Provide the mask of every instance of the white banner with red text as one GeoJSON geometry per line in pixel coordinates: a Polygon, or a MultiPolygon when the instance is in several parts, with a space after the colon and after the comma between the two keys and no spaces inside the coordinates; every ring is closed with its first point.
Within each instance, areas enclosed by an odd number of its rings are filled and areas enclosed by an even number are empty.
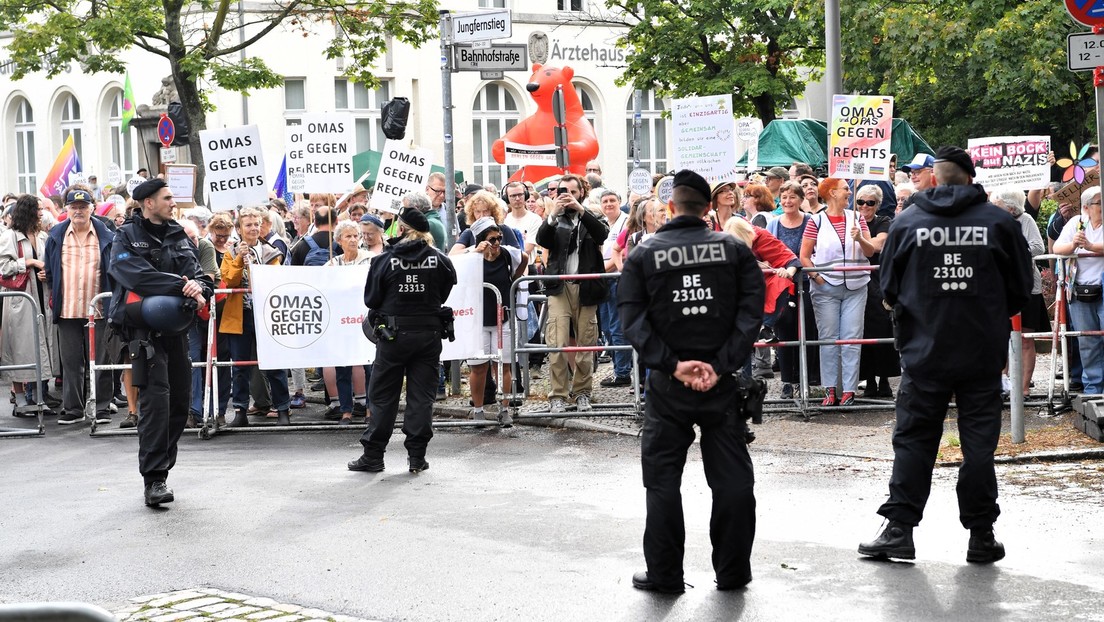
{"type": "MultiPolygon", "coordinates": [[[[367,310],[364,303],[364,288],[370,266],[281,266],[253,265],[250,269],[259,367],[263,369],[279,369],[362,365],[374,361],[375,347],[363,334],[362,322],[367,310]]],[[[481,329],[483,310],[483,258],[479,253],[450,258],[456,269],[458,281],[446,304],[454,310],[456,341],[443,340],[442,361],[482,357],[481,329]]]]}

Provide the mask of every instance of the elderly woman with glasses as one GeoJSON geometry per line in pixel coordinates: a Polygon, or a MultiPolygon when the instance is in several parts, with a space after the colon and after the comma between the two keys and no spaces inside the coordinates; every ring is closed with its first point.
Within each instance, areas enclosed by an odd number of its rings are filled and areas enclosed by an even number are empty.
{"type": "MultiPolygon", "coordinates": [[[[1102,296],[1102,275],[1104,271],[1104,258],[1083,256],[1104,253],[1104,230],[1102,226],[1101,195],[1100,187],[1095,185],[1083,192],[1081,197],[1082,213],[1067,222],[1053,248],[1054,253],[1064,255],[1079,255],[1070,268],[1070,309],[1074,325],[1078,331],[1104,331],[1104,300],[1102,296]]],[[[1080,336],[1078,342],[1082,365],[1082,379],[1085,394],[1094,395],[1104,393],[1104,338],[1097,336],[1080,336]]]]}
{"type": "MultiPolygon", "coordinates": [[[[860,376],[867,381],[864,397],[893,397],[889,381],[889,377],[899,377],[901,372],[898,353],[892,344],[861,345],[860,364],[860,376]]],[[[870,239],[874,252],[869,258],[870,265],[880,265],[880,253],[887,237],[891,219],[877,214],[883,200],[882,188],[874,185],[864,185],[857,190],[855,201],[855,209],[867,223],[870,239]]],[[[883,305],[883,295],[878,278],[870,278],[865,309],[863,336],[868,339],[893,337],[890,315],[883,305]]]]}
{"type": "MultiPolygon", "coordinates": [[[[804,231],[800,256],[803,266],[818,269],[811,278],[811,294],[820,339],[829,341],[858,339],[862,337],[867,291],[870,275],[869,271],[838,271],[833,269],[869,265],[868,258],[876,252],[865,219],[847,207],[852,192],[844,179],[828,178],[820,183],[819,194],[826,202],[826,208],[810,219],[804,231]]],[[[859,376],[859,345],[822,345],[820,352],[821,379],[827,391],[821,406],[850,405],[854,403],[859,376]]]]}

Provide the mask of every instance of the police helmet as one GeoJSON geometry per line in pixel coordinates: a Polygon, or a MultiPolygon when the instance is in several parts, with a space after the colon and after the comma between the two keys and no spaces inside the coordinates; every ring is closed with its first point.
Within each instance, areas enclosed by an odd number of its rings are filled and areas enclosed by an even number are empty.
{"type": "Polygon", "coordinates": [[[161,296],[149,296],[128,304],[125,313],[128,324],[166,334],[182,334],[190,328],[195,319],[197,304],[194,299],[177,296],[161,296]]]}

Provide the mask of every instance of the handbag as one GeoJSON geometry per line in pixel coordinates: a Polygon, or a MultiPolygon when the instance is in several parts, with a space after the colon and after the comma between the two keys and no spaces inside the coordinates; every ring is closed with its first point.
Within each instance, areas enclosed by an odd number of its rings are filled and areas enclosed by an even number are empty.
{"type": "MultiPolygon", "coordinates": [[[[9,290],[20,291],[25,291],[29,275],[29,269],[11,276],[0,276],[0,286],[9,290]]],[[[12,232],[13,239],[17,248],[17,255],[19,259],[24,257],[21,245],[16,237],[14,229],[12,232]]]]}
{"type": "Polygon", "coordinates": [[[1104,287],[1100,284],[1078,284],[1074,283],[1074,299],[1079,302],[1084,302],[1088,303],[1100,301],[1104,295],[1104,287]]]}

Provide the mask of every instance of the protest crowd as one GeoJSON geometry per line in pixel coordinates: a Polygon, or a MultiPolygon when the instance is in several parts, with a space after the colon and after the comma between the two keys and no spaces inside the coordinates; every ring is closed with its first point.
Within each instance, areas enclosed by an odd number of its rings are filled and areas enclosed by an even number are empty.
{"type": "MultiPolygon", "coordinates": [[[[902,371],[892,343],[836,344],[832,341],[893,338],[892,316],[885,306],[875,270],[894,216],[909,208],[914,194],[932,187],[934,157],[922,152],[905,165],[889,162],[888,181],[851,181],[825,176],[804,162],[751,173],[746,179],[713,184],[706,221],[711,230],[729,233],[752,250],[764,273],[766,294],[760,344],[798,341],[799,303],[804,306],[805,341],[828,340],[826,345],[806,347],[809,392],[825,407],[851,405],[863,398],[894,398],[892,382],[902,371]],[[868,266],[873,270],[832,272],[839,265],[868,266]]],[[[618,279],[533,282],[511,301],[511,284],[522,275],[618,273],[636,246],[662,228],[671,215],[654,192],[642,195],[604,185],[600,162],[588,162],[585,176],[569,174],[534,182],[511,182],[500,188],[471,184],[455,186],[455,209],[443,210],[447,178],[433,172],[424,190],[405,194],[401,207],[425,215],[435,248],[451,256],[476,252],[484,257],[484,282],[499,292],[484,291],[483,338],[489,352],[497,349],[497,300],[503,300],[502,374],[485,360],[467,360],[472,419],[483,420],[486,408],[497,411],[500,423],[510,425],[509,397],[522,372],[512,346],[516,342],[550,347],[627,345],[617,312],[618,279]],[[525,334],[513,337],[511,325],[525,334]]],[[[142,209],[122,187],[101,187],[94,176],[50,198],[6,194],[0,238],[0,285],[28,293],[33,302],[13,296],[3,299],[1,365],[26,363],[41,355],[42,378],[27,370],[5,372],[16,417],[33,416],[39,390],[59,425],[84,422],[88,388],[88,306],[95,295],[113,290],[108,273],[113,233],[142,209]],[[35,344],[31,325],[44,313],[35,344]]],[[[201,205],[177,211],[200,266],[218,288],[237,290],[216,296],[217,357],[221,361],[255,361],[258,353],[249,267],[256,264],[341,267],[370,264],[398,233],[399,217],[389,211],[369,209],[370,190],[357,186],[344,195],[320,194],[274,196],[265,204],[214,213],[201,205]]],[[[210,410],[222,426],[239,427],[270,418],[288,426],[311,390],[325,394],[325,418],[345,425],[366,422],[373,410],[367,398],[373,366],[366,364],[347,367],[259,371],[255,366],[217,367],[218,389],[210,410]]],[[[1062,202],[1041,234],[1035,222],[1045,198],[1061,184],[1045,189],[999,188],[988,197],[1020,223],[1032,257],[1048,252],[1067,254],[1102,242],[1099,189],[1087,189],[1079,201],[1062,202]]],[[[633,385],[632,352],[612,349],[607,352],[552,352],[529,354],[526,363],[533,377],[549,377],[548,410],[588,412],[594,400],[594,382],[608,389],[633,385]]],[[[96,380],[95,422],[135,428],[138,396],[126,371],[101,373],[96,380]]],[[[761,379],[780,377],[779,397],[794,399],[802,375],[796,346],[758,347],[742,373],[761,379]]],[[[1099,288],[1104,258],[1082,258],[1074,283],[1086,294],[1071,297],[1069,318],[1077,329],[1098,330],[1104,325],[1099,288]]],[[[1104,349],[1095,336],[1069,342],[1071,390],[1102,393],[1104,349]]],[[[1024,333],[1052,330],[1040,274],[1053,270],[1053,263],[1037,262],[1031,301],[1022,314],[1024,333]]],[[[127,363],[127,348],[104,322],[102,309],[96,314],[96,364],[127,363]]],[[[206,360],[209,325],[202,310],[187,333],[192,361],[206,360]]],[[[203,369],[193,369],[188,428],[201,421],[206,384],[203,369]]],[[[1024,339],[1024,386],[1003,388],[1028,394],[1036,354],[1033,340],[1024,339]]],[[[442,362],[437,397],[445,398],[449,367],[442,362]]]]}

